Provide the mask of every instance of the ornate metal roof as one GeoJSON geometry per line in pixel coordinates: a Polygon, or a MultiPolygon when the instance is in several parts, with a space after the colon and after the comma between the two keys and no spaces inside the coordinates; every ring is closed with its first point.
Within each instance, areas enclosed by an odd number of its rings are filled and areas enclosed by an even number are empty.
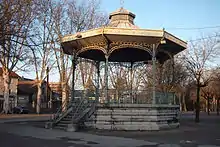
{"type": "Polygon", "coordinates": [[[62,42],[61,44],[63,49],[66,54],[71,54],[75,53],[77,56],[89,59],[101,61],[105,61],[105,55],[109,56],[109,61],[124,62],[129,62],[146,61],[151,59],[152,48],[153,44],[157,44],[157,59],[162,62],[168,59],[172,56],[182,51],[187,47],[187,43],[169,33],[164,30],[159,30],[139,29],[134,23],[135,15],[124,8],[120,8],[114,12],[109,15],[110,22],[109,25],[95,29],[88,30],[84,32],[80,32],[75,34],[67,35],[62,38],[62,42]],[[163,40],[163,43],[160,41],[163,40]]]}

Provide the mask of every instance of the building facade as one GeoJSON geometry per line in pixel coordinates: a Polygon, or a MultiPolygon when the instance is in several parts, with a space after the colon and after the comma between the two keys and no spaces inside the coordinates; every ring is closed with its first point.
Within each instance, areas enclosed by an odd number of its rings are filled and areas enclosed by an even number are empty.
{"type": "MultiPolygon", "coordinates": [[[[10,72],[10,74],[9,74],[11,81],[10,79],[9,93],[10,107],[12,108],[17,105],[17,99],[18,101],[17,97],[18,81],[20,77],[19,76],[19,75],[14,72],[10,72]]],[[[0,110],[4,109],[3,108],[4,96],[3,94],[4,92],[4,88],[3,71],[1,67],[0,66],[0,110]]]]}

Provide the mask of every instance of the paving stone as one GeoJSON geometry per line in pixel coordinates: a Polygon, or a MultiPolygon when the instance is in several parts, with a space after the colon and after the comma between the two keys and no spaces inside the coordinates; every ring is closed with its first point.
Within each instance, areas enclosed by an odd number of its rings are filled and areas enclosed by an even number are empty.
{"type": "Polygon", "coordinates": [[[198,145],[198,147],[220,147],[220,146],[212,145],[198,145]]]}
{"type": "Polygon", "coordinates": [[[162,144],[158,145],[158,147],[182,147],[180,145],[176,144],[162,144]]]}

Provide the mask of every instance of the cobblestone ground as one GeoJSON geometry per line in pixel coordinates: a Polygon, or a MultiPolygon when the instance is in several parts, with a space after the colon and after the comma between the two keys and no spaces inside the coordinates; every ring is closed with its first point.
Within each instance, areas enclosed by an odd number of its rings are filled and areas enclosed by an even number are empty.
{"type": "Polygon", "coordinates": [[[179,129],[162,131],[158,132],[121,132],[113,131],[109,132],[105,131],[95,131],[71,132],[66,132],[59,130],[49,130],[42,128],[44,123],[30,123],[25,122],[19,123],[4,123],[0,124],[0,147],[41,147],[220,147],[220,117],[213,114],[210,116],[206,116],[206,114],[202,114],[200,124],[196,124],[193,122],[193,118],[192,114],[185,114],[181,120],[181,126],[179,129]]]}

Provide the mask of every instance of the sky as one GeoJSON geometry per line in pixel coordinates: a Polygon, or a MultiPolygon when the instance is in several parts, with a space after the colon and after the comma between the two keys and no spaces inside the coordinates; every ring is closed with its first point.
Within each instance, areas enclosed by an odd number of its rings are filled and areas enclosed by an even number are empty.
{"type": "MultiPolygon", "coordinates": [[[[220,0],[124,0],[123,7],[136,15],[135,22],[136,25],[143,29],[161,29],[165,28],[165,30],[174,35],[185,41],[195,40],[208,35],[212,36],[216,31],[220,32],[220,0]],[[205,28],[203,29],[197,29],[199,28],[205,28]]],[[[108,14],[116,10],[121,7],[120,0],[101,0],[101,11],[107,12],[108,14]]],[[[52,73],[51,75],[50,81],[58,81],[59,77],[56,73],[52,73]]],[[[26,77],[33,77],[33,75],[29,73],[23,74],[26,77]]]]}
{"type": "MultiPolygon", "coordinates": [[[[146,29],[161,29],[165,28],[165,30],[182,39],[186,41],[197,39],[203,36],[211,35],[215,32],[220,31],[220,0],[124,0],[123,7],[136,15],[135,24],[141,28],[146,29]],[[196,28],[204,28],[204,27],[207,29],[193,29],[196,28]],[[207,28],[205,27],[217,27],[215,28],[207,28]]],[[[101,0],[101,9],[110,13],[121,7],[120,0],[101,0]]]]}

